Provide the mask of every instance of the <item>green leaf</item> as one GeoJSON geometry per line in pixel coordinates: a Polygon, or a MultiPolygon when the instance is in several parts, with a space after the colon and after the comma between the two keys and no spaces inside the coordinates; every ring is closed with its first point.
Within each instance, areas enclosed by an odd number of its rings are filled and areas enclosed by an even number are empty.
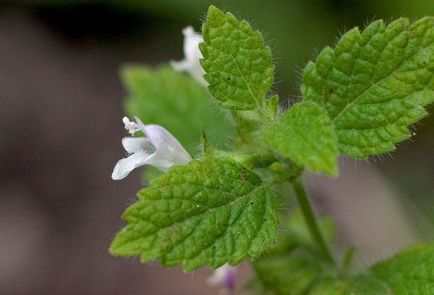
{"type": "Polygon", "coordinates": [[[434,295],[434,244],[414,245],[413,246],[384,261],[378,263],[369,268],[367,272],[358,275],[352,278],[342,279],[334,279],[330,278],[322,281],[308,294],[315,295],[345,295],[349,294],[362,295],[434,295]]]}
{"type": "Polygon", "coordinates": [[[334,269],[324,264],[321,264],[321,259],[305,251],[298,250],[285,255],[269,257],[260,260],[260,262],[255,263],[256,279],[259,280],[263,288],[270,291],[274,294],[291,295],[307,294],[312,295],[391,295],[396,293],[391,293],[386,284],[374,276],[369,274],[361,274],[353,278],[338,278],[334,269]]]}
{"type": "Polygon", "coordinates": [[[218,108],[205,89],[190,77],[174,71],[166,66],[153,69],[143,66],[128,66],[123,68],[122,73],[123,82],[128,91],[128,97],[125,104],[128,115],[137,116],[146,124],[152,123],[162,125],[172,133],[184,146],[191,154],[198,149],[202,130],[206,133],[210,143],[220,147],[227,145],[235,132],[233,125],[226,112],[218,108]]]}
{"type": "Polygon", "coordinates": [[[116,236],[109,251],[114,255],[123,256],[140,256],[142,262],[159,258],[163,265],[169,266],[181,264],[187,271],[208,264],[215,268],[227,262],[233,266],[248,257],[257,258],[275,238],[277,227],[277,216],[274,196],[269,186],[263,183],[256,174],[232,160],[223,158],[218,159],[213,158],[200,161],[195,160],[184,166],[176,166],[170,169],[168,173],[152,181],[150,186],[138,192],[139,200],[125,211],[123,217],[128,223],[116,236]]]}
{"type": "Polygon", "coordinates": [[[220,103],[221,107],[237,110],[245,110],[254,109],[262,106],[264,99],[272,84],[274,71],[270,48],[265,45],[262,35],[258,31],[254,31],[247,21],[238,21],[232,14],[223,12],[214,6],[210,6],[206,21],[203,26],[202,31],[204,42],[199,46],[203,56],[201,64],[206,73],[204,77],[209,83],[209,91],[220,103]]]}
{"type": "Polygon", "coordinates": [[[326,108],[332,121],[335,125],[340,150],[345,154],[358,158],[364,159],[371,155],[379,154],[395,150],[395,144],[412,136],[408,127],[427,115],[424,106],[434,101],[434,17],[427,17],[411,24],[404,18],[399,19],[386,26],[382,20],[373,22],[361,33],[357,27],[344,34],[334,49],[327,47],[319,55],[315,63],[310,62],[305,69],[302,93],[305,100],[317,102],[326,108]]]}
{"type": "MultiPolygon", "coordinates": [[[[306,292],[313,284],[319,275],[323,275],[329,268],[321,257],[321,252],[312,238],[304,221],[301,211],[296,209],[282,220],[277,241],[271,248],[267,249],[266,254],[253,263],[254,269],[256,274],[255,279],[263,289],[274,292],[272,294],[311,294],[306,292]]],[[[334,226],[330,217],[323,217],[319,219],[319,224],[329,243],[334,242],[334,226]]]]}
{"type": "Polygon", "coordinates": [[[434,294],[434,244],[425,244],[423,245],[416,245],[411,247],[384,261],[378,263],[371,267],[372,273],[379,279],[386,283],[391,291],[390,293],[396,295],[430,295],[434,294]]]}
{"type": "Polygon", "coordinates": [[[281,255],[267,257],[263,257],[254,264],[254,268],[256,273],[256,277],[261,283],[262,287],[266,290],[271,291],[275,294],[282,294],[286,295],[291,294],[305,294],[309,287],[313,282],[321,271],[321,267],[316,257],[303,250],[299,249],[292,253],[288,253],[281,255]]]}
{"type": "Polygon", "coordinates": [[[296,104],[277,121],[265,127],[262,131],[264,140],[271,148],[275,150],[283,156],[288,158],[300,165],[304,165],[311,170],[315,172],[323,172],[332,175],[337,175],[338,171],[337,163],[338,151],[336,137],[333,126],[326,112],[323,108],[312,102],[305,102],[296,104]]]}
{"type": "MultiPolygon", "coordinates": [[[[313,239],[305,222],[302,213],[300,209],[294,209],[288,216],[284,216],[280,221],[280,230],[278,235],[277,242],[267,250],[267,253],[274,255],[286,254],[296,248],[300,247],[308,250],[313,253],[322,254],[321,250],[313,239]]],[[[328,216],[323,216],[318,219],[319,226],[328,244],[333,244],[335,241],[335,227],[332,218],[328,216]]]]}
{"type": "Polygon", "coordinates": [[[335,278],[331,277],[322,278],[315,283],[309,291],[308,295],[392,295],[392,294],[385,284],[373,276],[368,274],[360,274],[354,278],[340,279],[335,278]]]}
{"type": "MultiPolygon", "coordinates": [[[[294,245],[301,246],[312,251],[316,251],[321,254],[321,251],[316,243],[308,229],[301,211],[300,209],[296,209],[289,214],[283,225],[284,234],[286,241],[288,245],[292,244],[294,245]]],[[[323,216],[318,219],[318,224],[322,233],[323,233],[326,241],[329,245],[335,243],[335,228],[334,223],[332,218],[328,216],[323,216]]]]}

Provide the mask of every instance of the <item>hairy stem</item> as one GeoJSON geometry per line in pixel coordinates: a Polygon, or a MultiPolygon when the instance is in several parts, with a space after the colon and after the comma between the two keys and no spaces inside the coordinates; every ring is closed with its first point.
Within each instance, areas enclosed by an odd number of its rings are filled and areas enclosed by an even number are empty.
{"type": "Polygon", "coordinates": [[[335,265],[335,262],[332,253],[329,246],[326,241],[319,227],[318,220],[313,209],[310,199],[307,195],[303,185],[298,178],[292,182],[296,195],[297,201],[302,212],[305,221],[311,235],[314,240],[320,248],[326,260],[335,265]]]}

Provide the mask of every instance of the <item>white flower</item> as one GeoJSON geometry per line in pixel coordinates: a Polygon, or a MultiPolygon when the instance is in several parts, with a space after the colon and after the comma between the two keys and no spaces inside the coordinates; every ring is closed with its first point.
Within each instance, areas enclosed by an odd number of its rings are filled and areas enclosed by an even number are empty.
{"type": "Polygon", "coordinates": [[[204,41],[200,33],[195,32],[193,28],[190,26],[183,29],[184,41],[184,49],[183,47],[185,58],[180,61],[171,61],[170,63],[174,70],[181,72],[185,72],[189,73],[192,77],[202,85],[207,86],[208,84],[203,77],[205,72],[201,66],[199,60],[203,57],[201,51],[200,53],[199,44],[204,41]]]}
{"type": "Polygon", "coordinates": [[[126,116],[123,120],[125,127],[132,135],[138,131],[142,131],[145,137],[123,137],[122,144],[129,156],[118,161],[115,166],[112,175],[112,179],[119,180],[124,178],[135,168],[145,165],[151,165],[163,171],[167,171],[172,165],[180,165],[185,164],[193,159],[188,153],[171,133],[164,128],[158,125],[145,125],[136,117],[135,122],[131,122],[126,116]]]}
{"type": "Polygon", "coordinates": [[[211,285],[216,286],[227,289],[234,289],[236,284],[236,267],[232,267],[227,264],[225,264],[215,270],[212,275],[208,278],[207,282],[211,285]]]}

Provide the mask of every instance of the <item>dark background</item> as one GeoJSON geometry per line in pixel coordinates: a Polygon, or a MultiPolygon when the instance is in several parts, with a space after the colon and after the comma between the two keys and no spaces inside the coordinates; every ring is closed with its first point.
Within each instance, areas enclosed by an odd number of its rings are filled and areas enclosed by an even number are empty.
{"type": "MultiPolygon", "coordinates": [[[[125,91],[119,81],[118,69],[125,62],[156,64],[182,58],[182,28],[191,24],[198,30],[210,1],[151,1],[143,0],[103,1],[0,1],[0,294],[204,294],[217,294],[217,289],[207,286],[205,279],[211,272],[206,268],[194,273],[184,274],[179,268],[163,269],[156,263],[140,264],[137,259],[112,258],[106,251],[114,234],[122,226],[121,213],[132,200],[141,183],[138,172],[120,182],[113,182],[110,177],[113,166],[123,154],[120,140],[125,134],[122,124],[122,101],[125,91]]],[[[412,242],[433,239],[434,197],[434,116],[420,123],[411,142],[401,144],[396,152],[364,162],[341,159],[342,175],[338,180],[315,176],[310,178],[311,190],[321,212],[335,214],[338,224],[338,240],[342,247],[355,243],[359,246],[358,264],[362,266],[388,255],[412,242]]],[[[402,16],[417,17],[434,14],[433,1],[377,0],[360,1],[328,0],[307,0],[231,1],[211,2],[252,22],[255,28],[261,30],[272,48],[277,70],[275,89],[284,100],[295,101],[299,96],[300,73],[306,62],[314,57],[323,46],[334,44],[336,37],[349,28],[379,18],[389,20],[402,16]]],[[[245,266],[241,276],[248,274],[245,266]]]]}

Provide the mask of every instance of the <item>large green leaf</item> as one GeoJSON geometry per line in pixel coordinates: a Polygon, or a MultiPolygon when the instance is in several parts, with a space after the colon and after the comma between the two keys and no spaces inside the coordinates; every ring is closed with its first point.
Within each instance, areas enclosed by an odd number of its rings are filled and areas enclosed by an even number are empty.
{"type": "Polygon", "coordinates": [[[274,196],[269,186],[261,182],[258,176],[231,159],[209,159],[202,161],[193,161],[186,165],[171,168],[168,173],[152,181],[150,187],[140,190],[138,202],[127,209],[123,216],[128,223],[117,235],[110,248],[112,254],[122,256],[140,256],[142,262],[158,258],[167,266],[181,264],[187,271],[205,264],[217,267],[227,262],[233,266],[248,257],[257,258],[275,237],[277,228],[277,216],[274,196]]]}
{"type": "Polygon", "coordinates": [[[137,116],[146,124],[152,123],[161,125],[170,131],[190,152],[194,152],[198,148],[201,134],[203,130],[211,143],[220,147],[227,145],[235,132],[233,125],[226,112],[218,107],[210,97],[206,90],[189,76],[176,72],[166,66],[153,69],[143,66],[128,66],[123,69],[122,74],[123,81],[128,91],[128,97],[126,101],[126,111],[131,116],[137,116]]]}
{"type": "Polygon", "coordinates": [[[295,105],[278,120],[265,127],[262,131],[264,140],[271,148],[275,150],[283,156],[292,160],[298,164],[303,165],[316,172],[324,172],[333,175],[338,173],[337,159],[338,155],[338,147],[334,127],[329,118],[326,111],[314,102],[302,102],[295,105]]]}
{"type": "Polygon", "coordinates": [[[381,20],[373,22],[361,33],[357,27],[343,35],[334,49],[327,47],[320,54],[315,62],[310,62],[305,69],[302,93],[305,100],[314,101],[325,107],[336,128],[340,151],[351,156],[364,159],[371,155],[385,153],[395,149],[394,144],[411,137],[409,126],[426,115],[425,106],[434,100],[434,17],[427,17],[411,24],[404,18],[399,19],[386,26],[381,20]]]}
{"type": "Polygon", "coordinates": [[[270,48],[265,45],[263,38],[259,32],[252,29],[248,22],[237,20],[232,14],[223,12],[214,6],[210,6],[207,17],[202,30],[204,41],[200,46],[203,57],[201,64],[206,72],[204,77],[209,83],[209,89],[211,93],[220,103],[222,107],[232,109],[245,110],[254,109],[262,106],[264,99],[272,84],[273,76],[273,67],[270,48]]]}

